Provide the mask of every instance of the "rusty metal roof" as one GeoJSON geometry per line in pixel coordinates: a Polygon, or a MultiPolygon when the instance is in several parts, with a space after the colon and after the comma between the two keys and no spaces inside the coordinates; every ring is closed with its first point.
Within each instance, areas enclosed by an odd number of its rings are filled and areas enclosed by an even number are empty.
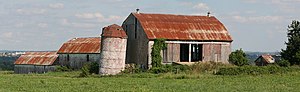
{"type": "Polygon", "coordinates": [[[90,37],[86,38],[74,38],[63,44],[60,49],[59,49],[57,53],[100,53],[100,46],[101,42],[100,44],[101,38],[99,37],[90,37]]]}
{"type": "Polygon", "coordinates": [[[122,27],[116,24],[113,24],[109,26],[103,28],[102,35],[102,37],[106,37],[119,38],[127,38],[127,36],[125,32],[122,27]]]}
{"type": "Polygon", "coordinates": [[[211,41],[232,41],[232,39],[230,35],[224,25],[216,18],[212,16],[208,17],[209,16],[194,16],[182,15],[162,14],[154,14],[136,13],[132,13],[138,20],[143,28],[148,38],[149,39],[164,38],[170,40],[190,40],[211,41]]]}
{"type": "Polygon", "coordinates": [[[265,54],[266,55],[261,55],[262,58],[268,63],[274,63],[275,61],[275,60],[271,55],[265,54]]]}
{"type": "Polygon", "coordinates": [[[52,65],[54,63],[58,56],[59,55],[55,53],[57,52],[26,52],[26,53],[22,55],[16,60],[14,64],[30,65],[52,65]]]}

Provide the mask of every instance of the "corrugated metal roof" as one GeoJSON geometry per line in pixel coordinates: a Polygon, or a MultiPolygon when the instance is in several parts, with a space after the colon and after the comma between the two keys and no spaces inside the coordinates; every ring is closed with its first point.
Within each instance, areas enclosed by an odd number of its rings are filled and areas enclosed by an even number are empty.
{"type": "Polygon", "coordinates": [[[102,37],[106,37],[121,38],[127,38],[127,36],[125,32],[122,27],[116,24],[113,24],[109,26],[103,28],[102,35],[102,37]]]}
{"type": "Polygon", "coordinates": [[[170,40],[198,40],[205,41],[209,40],[218,41],[232,41],[232,39],[224,25],[216,18],[212,16],[208,17],[209,16],[192,16],[182,15],[162,14],[154,14],[136,13],[132,13],[138,20],[141,24],[141,25],[144,29],[144,30],[147,35],[148,39],[164,38],[170,40]]]}
{"type": "Polygon", "coordinates": [[[261,55],[262,58],[268,63],[274,63],[275,61],[275,59],[270,55],[264,54],[266,55],[261,55]]]}
{"type": "Polygon", "coordinates": [[[58,56],[59,55],[55,53],[57,52],[26,52],[26,53],[22,55],[16,60],[14,64],[18,64],[31,65],[52,65],[54,63],[58,56]]]}
{"type": "Polygon", "coordinates": [[[101,42],[100,44],[101,38],[99,37],[90,37],[86,38],[74,38],[63,44],[60,49],[59,49],[57,53],[100,53],[100,46],[101,42]]]}

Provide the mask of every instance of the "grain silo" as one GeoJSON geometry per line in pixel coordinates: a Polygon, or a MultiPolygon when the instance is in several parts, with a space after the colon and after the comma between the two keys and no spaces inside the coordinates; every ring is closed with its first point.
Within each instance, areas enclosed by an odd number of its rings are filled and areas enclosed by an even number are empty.
{"type": "Polygon", "coordinates": [[[104,75],[114,75],[120,73],[125,67],[126,48],[127,42],[127,36],[125,32],[121,26],[114,24],[107,27],[104,27],[102,31],[101,44],[100,63],[99,63],[100,65],[99,74],[104,75]]]}

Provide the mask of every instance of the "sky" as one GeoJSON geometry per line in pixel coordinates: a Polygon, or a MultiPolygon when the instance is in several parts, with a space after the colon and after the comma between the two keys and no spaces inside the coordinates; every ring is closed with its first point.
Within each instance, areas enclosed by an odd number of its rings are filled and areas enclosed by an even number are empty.
{"type": "Polygon", "coordinates": [[[35,51],[58,50],[62,44],[70,39],[77,37],[94,37],[99,36],[103,27],[113,24],[121,25],[127,16],[137,8],[139,8],[141,13],[154,13],[169,14],[192,15],[200,15],[205,16],[208,11],[217,18],[224,24],[234,40],[232,44],[232,50],[241,48],[246,51],[255,51],[268,52],[279,51],[286,48],[285,44],[284,44],[287,39],[286,35],[288,26],[292,20],[300,20],[300,13],[297,8],[300,4],[300,0],[7,0],[0,0],[0,50],[18,50],[35,51]]]}

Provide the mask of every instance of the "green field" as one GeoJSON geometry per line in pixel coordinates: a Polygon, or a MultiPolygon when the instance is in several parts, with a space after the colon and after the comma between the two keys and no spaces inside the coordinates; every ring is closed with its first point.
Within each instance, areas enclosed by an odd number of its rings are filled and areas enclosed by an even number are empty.
{"type": "Polygon", "coordinates": [[[283,91],[287,92],[300,90],[300,72],[295,72],[286,74],[266,75],[250,76],[252,75],[226,76],[207,74],[190,75],[178,74],[138,74],[128,74],[116,76],[107,77],[101,77],[97,75],[93,75],[92,77],[84,78],[77,78],[80,72],[68,72],[64,73],[60,72],[55,72],[44,74],[12,74],[12,72],[0,72],[0,92],[22,91],[39,92],[44,91],[57,92],[61,91],[78,92],[95,91],[93,92],[102,91],[156,91],[160,92],[171,91],[176,91],[180,92],[185,91],[218,91],[222,92],[235,91],[255,91],[259,92],[264,91],[283,91]]]}

